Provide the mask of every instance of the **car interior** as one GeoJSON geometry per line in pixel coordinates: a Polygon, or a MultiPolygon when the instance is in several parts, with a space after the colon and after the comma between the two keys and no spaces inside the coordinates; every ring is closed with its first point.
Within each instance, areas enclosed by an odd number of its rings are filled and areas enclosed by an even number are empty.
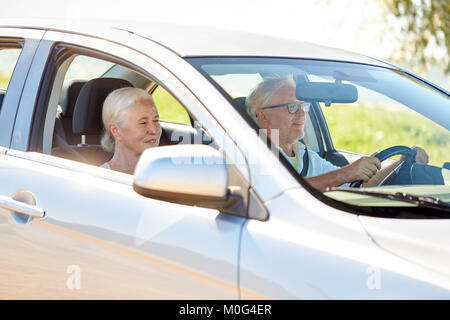
{"type": "MultiPolygon", "coordinates": [[[[76,52],[65,55],[65,60],[57,62],[58,68],[50,95],[57,96],[48,102],[48,110],[55,110],[55,117],[52,121],[47,118],[43,135],[42,152],[48,154],[97,166],[108,161],[113,155],[102,149],[100,141],[103,131],[103,127],[101,114],[103,102],[108,94],[118,88],[129,86],[145,89],[152,95],[163,87],[148,76],[134,69],[129,65],[124,65],[107,57],[85,54],[81,52],[76,52]],[[47,123],[53,121],[53,124],[47,123]]],[[[180,123],[161,117],[165,107],[165,101],[159,103],[155,101],[159,112],[162,131],[160,146],[182,143],[197,143],[210,144],[214,142],[203,128],[199,128],[185,106],[176,101],[178,105],[188,116],[188,123],[180,123]],[[188,141],[182,137],[189,137],[188,141]]],[[[304,142],[308,148],[315,151],[321,156],[335,164],[341,166],[348,164],[347,159],[326,143],[327,129],[318,105],[317,106],[312,109],[307,118],[304,142]]],[[[237,96],[226,93],[237,111],[248,121],[252,121],[246,113],[245,102],[246,96],[237,96]]],[[[236,70],[236,74],[247,76],[254,73],[254,70],[236,70]]],[[[216,70],[219,77],[223,70],[216,70]]],[[[268,74],[259,74],[261,78],[268,74]]],[[[295,70],[289,69],[290,74],[295,70]]],[[[173,101],[177,99],[172,96],[173,101]]]]}
{"type": "MultiPolygon", "coordinates": [[[[65,79],[59,95],[57,111],[55,119],[51,150],[50,155],[91,164],[97,166],[109,160],[113,156],[101,148],[101,138],[103,130],[102,115],[102,109],[103,103],[109,93],[123,87],[137,87],[145,89],[151,94],[158,88],[159,84],[151,79],[131,69],[118,64],[114,64],[99,77],[88,79],[65,79]]],[[[170,122],[170,119],[161,121],[162,133],[160,141],[160,146],[199,141],[205,144],[211,144],[211,138],[199,139],[195,137],[199,134],[203,135],[208,134],[202,129],[195,128],[193,118],[189,115],[190,125],[170,122]],[[190,136],[190,141],[184,141],[183,137],[190,136]]],[[[160,112],[164,105],[156,104],[160,112]]],[[[186,107],[179,105],[188,114],[186,107]]]]}
{"type": "MultiPolygon", "coordinates": [[[[314,103],[312,109],[307,117],[305,128],[305,137],[299,140],[309,149],[316,151],[321,157],[329,161],[335,165],[343,167],[350,162],[341,154],[336,150],[325,146],[323,140],[320,136],[322,131],[319,127],[320,123],[319,117],[322,116],[320,112],[320,106],[314,103]]],[[[241,116],[249,122],[253,120],[248,116],[245,103],[246,97],[239,97],[232,99],[232,101],[234,106],[241,116]]]]}
{"type": "MultiPolygon", "coordinates": [[[[320,106],[316,103],[314,103],[306,119],[305,130],[305,136],[300,140],[307,148],[316,152],[323,158],[338,166],[345,166],[350,162],[330,144],[326,144],[327,131],[326,124],[321,111],[320,106]]],[[[246,102],[246,96],[233,97],[232,92],[224,92],[223,87],[217,86],[218,90],[222,91],[229,99],[235,109],[249,124],[253,124],[253,119],[247,114],[245,100],[246,102]]],[[[249,72],[249,70],[240,71],[238,68],[233,75],[235,76],[240,75],[244,76],[249,75],[244,72],[249,72]]],[[[270,74],[261,75],[259,76],[270,76],[270,74]]],[[[256,125],[255,130],[260,129],[256,125]]],[[[254,70],[250,70],[250,72],[257,72],[254,70]]]]}
{"type": "MultiPolygon", "coordinates": [[[[97,74],[79,79],[67,76],[71,65],[75,60],[71,58],[64,68],[60,67],[64,73],[63,81],[60,88],[55,82],[52,91],[59,90],[56,110],[51,138],[46,140],[51,142],[50,154],[55,156],[86,163],[97,166],[108,161],[113,156],[101,147],[101,138],[103,131],[103,127],[101,114],[103,102],[109,93],[119,88],[132,86],[146,89],[152,96],[161,85],[147,76],[129,67],[116,63],[110,64],[108,68],[97,74]]],[[[327,125],[318,102],[313,102],[305,124],[305,135],[302,142],[310,149],[316,151],[319,155],[337,166],[344,166],[349,163],[348,159],[333,147],[327,125]]],[[[169,119],[161,119],[162,134],[160,142],[160,146],[176,144],[184,142],[193,143],[200,141],[205,144],[210,144],[213,140],[197,136],[207,134],[203,129],[194,127],[196,126],[190,114],[188,122],[184,124],[173,122],[169,119]],[[190,141],[181,141],[180,138],[190,136],[190,141]]],[[[249,122],[253,121],[246,113],[245,101],[246,97],[237,95],[232,92],[224,92],[240,115],[249,122]]],[[[271,74],[260,74],[256,67],[232,70],[231,74],[235,77],[247,76],[255,73],[260,78],[271,74]]],[[[225,70],[211,70],[213,76],[222,77],[225,70]]],[[[166,106],[164,102],[160,104],[156,103],[160,115],[166,106]]],[[[94,68],[85,63],[80,65],[82,70],[94,68]]],[[[285,71],[289,74],[298,75],[298,71],[291,69],[285,71]]],[[[188,113],[185,107],[181,106],[184,112],[188,113]]],[[[218,85],[219,90],[224,91],[218,85]]]]}

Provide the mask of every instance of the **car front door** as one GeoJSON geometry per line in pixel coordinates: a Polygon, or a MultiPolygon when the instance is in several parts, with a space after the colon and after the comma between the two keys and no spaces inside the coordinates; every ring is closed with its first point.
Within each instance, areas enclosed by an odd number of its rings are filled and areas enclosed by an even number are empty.
{"type": "MultiPolygon", "coordinates": [[[[43,88],[50,85],[48,75],[57,42],[110,54],[133,63],[162,81],[192,113],[198,121],[218,134],[223,132],[193,94],[174,76],[157,63],[141,53],[109,41],[54,31],[46,33],[35,58],[26,84],[27,96],[20,103],[10,150],[0,156],[0,180],[8,183],[0,183],[0,227],[2,231],[0,235],[0,297],[40,299],[57,298],[188,299],[235,299],[239,297],[238,282],[238,252],[240,231],[246,219],[225,214],[213,209],[205,209],[150,199],[137,194],[132,188],[133,176],[28,150],[40,116],[45,118],[46,112],[35,107],[44,100],[43,88]]],[[[125,40],[132,47],[134,36],[118,30],[117,41],[125,40]]],[[[148,43],[149,49],[166,50],[141,38],[138,42],[148,43]]],[[[222,150],[238,153],[233,144],[228,143],[222,150]]]]}

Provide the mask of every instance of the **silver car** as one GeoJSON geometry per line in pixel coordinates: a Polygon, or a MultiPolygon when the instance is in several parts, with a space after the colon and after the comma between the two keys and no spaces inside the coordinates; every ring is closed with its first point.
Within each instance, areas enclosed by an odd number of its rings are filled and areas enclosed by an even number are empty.
{"type": "Polygon", "coordinates": [[[450,93],[407,71],[387,63],[361,55],[307,43],[238,32],[158,23],[72,26],[47,22],[0,21],[0,64],[2,79],[0,126],[0,299],[441,299],[450,299],[450,132],[450,93]],[[308,149],[340,168],[363,156],[377,152],[384,167],[403,155],[408,159],[377,186],[360,188],[357,183],[321,192],[313,188],[267,138],[245,110],[245,98],[265,76],[290,75],[308,88],[311,108],[306,119],[304,143],[308,149]],[[144,151],[133,176],[99,167],[110,156],[98,145],[102,129],[100,114],[105,94],[115,88],[117,82],[147,90],[155,98],[163,130],[160,147],[144,151]],[[428,164],[414,162],[411,146],[419,145],[430,155],[428,164]]]}

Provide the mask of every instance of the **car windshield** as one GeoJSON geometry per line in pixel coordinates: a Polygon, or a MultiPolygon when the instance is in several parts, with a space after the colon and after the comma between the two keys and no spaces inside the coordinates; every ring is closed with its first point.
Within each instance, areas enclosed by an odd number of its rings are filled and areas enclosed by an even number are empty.
{"type": "Polygon", "coordinates": [[[309,184],[333,199],[360,206],[405,206],[405,203],[382,197],[370,196],[372,192],[389,193],[395,194],[400,193],[436,198],[445,203],[450,203],[450,132],[450,101],[448,92],[396,69],[355,63],[298,59],[266,58],[205,57],[187,59],[219,89],[253,128],[266,130],[268,136],[279,148],[283,165],[291,166],[290,172],[298,177],[303,176],[309,184]],[[370,189],[370,193],[340,192],[348,187],[370,189]],[[370,159],[375,152],[379,165],[370,159]]]}

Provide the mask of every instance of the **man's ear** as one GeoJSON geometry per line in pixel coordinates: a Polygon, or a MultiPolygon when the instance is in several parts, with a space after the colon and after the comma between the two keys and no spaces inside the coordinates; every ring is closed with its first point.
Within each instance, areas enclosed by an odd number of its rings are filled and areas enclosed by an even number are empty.
{"type": "Polygon", "coordinates": [[[268,119],[267,118],[265,114],[262,109],[257,109],[255,113],[255,115],[261,127],[264,127],[264,124],[266,124],[268,119]]]}

